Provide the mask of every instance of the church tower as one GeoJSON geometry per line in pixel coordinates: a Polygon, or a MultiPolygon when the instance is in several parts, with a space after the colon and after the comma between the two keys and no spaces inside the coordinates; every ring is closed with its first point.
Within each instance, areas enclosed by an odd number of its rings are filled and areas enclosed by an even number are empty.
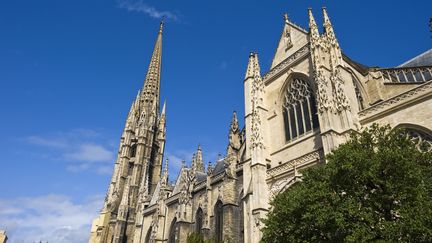
{"type": "Polygon", "coordinates": [[[147,206],[156,187],[161,178],[163,156],[165,141],[165,103],[160,113],[160,88],[162,45],[163,22],[161,22],[153,52],[144,82],[143,88],[139,91],[137,97],[132,103],[121,138],[118,153],[109,187],[101,213],[93,222],[91,234],[89,242],[94,243],[115,243],[132,242],[135,230],[139,229],[142,223],[137,220],[143,209],[147,206]]]}

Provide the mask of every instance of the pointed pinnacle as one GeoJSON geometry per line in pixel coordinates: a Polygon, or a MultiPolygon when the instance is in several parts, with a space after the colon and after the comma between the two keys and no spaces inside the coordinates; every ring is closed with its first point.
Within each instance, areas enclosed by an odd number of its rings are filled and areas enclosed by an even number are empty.
{"type": "Polygon", "coordinates": [[[309,24],[309,28],[313,28],[317,27],[316,22],[313,15],[312,10],[312,8],[308,8],[309,24]]]}
{"type": "Polygon", "coordinates": [[[317,38],[319,37],[319,33],[318,28],[316,23],[312,12],[312,8],[310,8],[308,9],[309,21],[309,25],[310,33],[312,37],[313,38],[317,38]]]}
{"type": "Polygon", "coordinates": [[[329,18],[325,7],[322,8],[323,16],[324,23],[323,23],[326,33],[330,31],[333,32],[332,24],[331,23],[329,18]]]}
{"type": "Polygon", "coordinates": [[[166,158],[165,162],[165,166],[164,170],[166,174],[168,171],[168,166],[169,162],[168,164],[169,160],[170,159],[166,158]]]}
{"type": "Polygon", "coordinates": [[[141,93],[143,101],[154,103],[159,110],[160,83],[161,66],[162,50],[162,36],[163,22],[161,22],[160,30],[159,30],[153,51],[147,71],[147,73],[144,82],[144,86],[141,93]]]}
{"type": "Polygon", "coordinates": [[[165,99],[162,110],[161,115],[165,115],[166,113],[166,101],[165,99]]]}
{"type": "Polygon", "coordinates": [[[260,72],[260,67],[258,59],[258,53],[254,52],[251,52],[249,56],[249,58],[245,79],[261,75],[260,72]]]}
{"type": "Polygon", "coordinates": [[[164,25],[164,20],[162,19],[160,23],[160,27],[159,32],[160,33],[162,34],[164,25]]]}

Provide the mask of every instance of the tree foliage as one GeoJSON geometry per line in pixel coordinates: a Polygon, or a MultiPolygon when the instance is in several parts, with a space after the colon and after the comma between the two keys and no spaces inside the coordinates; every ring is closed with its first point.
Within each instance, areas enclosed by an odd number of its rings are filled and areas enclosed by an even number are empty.
{"type": "Polygon", "coordinates": [[[305,170],[303,181],[292,188],[276,196],[272,203],[272,210],[265,221],[266,226],[263,231],[263,242],[362,242],[369,241],[394,242],[398,241],[409,242],[432,242],[432,153],[421,153],[410,140],[403,130],[391,130],[389,126],[384,127],[374,126],[358,134],[353,134],[350,141],[342,145],[331,154],[326,157],[328,163],[322,166],[318,166],[305,170]]]}

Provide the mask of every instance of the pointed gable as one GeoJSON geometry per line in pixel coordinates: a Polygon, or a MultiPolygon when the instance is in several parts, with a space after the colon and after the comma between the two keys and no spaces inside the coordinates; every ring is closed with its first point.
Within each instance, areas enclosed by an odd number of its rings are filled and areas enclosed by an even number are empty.
{"type": "Polygon", "coordinates": [[[272,64],[270,70],[276,66],[284,60],[302,47],[308,43],[308,32],[304,29],[293,23],[288,20],[288,16],[285,14],[285,21],[282,33],[281,34],[279,42],[273,58],[272,64]]]}
{"type": "Polygon", "coordinates": [[[172,194],[173,195],[174,195],[180,192],[183,186],[186,182],[186,177],[187,179],[189,169],[185,167],[182,167],[179,173],[177,180],[176,180],[172,194]]]}

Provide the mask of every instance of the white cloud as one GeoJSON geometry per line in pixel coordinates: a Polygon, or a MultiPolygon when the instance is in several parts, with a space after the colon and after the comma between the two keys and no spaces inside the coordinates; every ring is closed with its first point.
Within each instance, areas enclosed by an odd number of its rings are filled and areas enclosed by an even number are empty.
{"type": "Polygon", "coordinates": [[[42,136],[38,135],[33,135],[26,138],[25,141],[29,144],[39,146],[38,153],[45,158],[65,163],[68,170],[72,172],[78,172],[88,170],[93,170],[101,174],[106,174],[108,165],[111,167],[114,165],[115,156],[114,155],[115,147],[112,146],[110,141],[104,138],[104,136],[96,131],[89,129],[74,129],[67,132],[59,132],[42,136]]]}
{"type": "Polygon", "coordinates": [[[66,141],[65,141],[61,139],[53,139],[45,138],[38,136],[30,136],[26,139],[27,141],[27,142],[32,144],[42,146],[56,148],[63,148],[67,147],[66,141]]]}
{"type": "Polygon", "coordinates": [[[173,13],[169,11],[162,11],[158,10],[154,7],[150,6],[142,1],[143,0],[118,0],[118,3],[119,7],[127,10],[133,12],[138,12],[143,13],[153,18],[160,19],[164,17],[168,19],[169,19],[177,21],[179,20],[178,16],[173,13]]]}
{"type": "Polygon", "coordinates": [[[75,203],[68,196],[53,194],[34,197],[26,197],[11,199],[0,199],[0,228],[6,229],[11,243],[24,242],[43,242],[74,243],[87,242],[89,236],[92,219],[97,216],[98,212],[103,201],[103,196],[101,195],[90,198],[81,203],[75,203]]]}
{"type": "Polygon", "coordinates": [[[100,145],[92,144],[81,144],[76,151],[70,153],[66,153],[64,156],[68,159],[72,160],[81,161],[98,162],[105,161],[111,161],[114,159],[112,151],[107,150],[107,149],[100,145]]]}

